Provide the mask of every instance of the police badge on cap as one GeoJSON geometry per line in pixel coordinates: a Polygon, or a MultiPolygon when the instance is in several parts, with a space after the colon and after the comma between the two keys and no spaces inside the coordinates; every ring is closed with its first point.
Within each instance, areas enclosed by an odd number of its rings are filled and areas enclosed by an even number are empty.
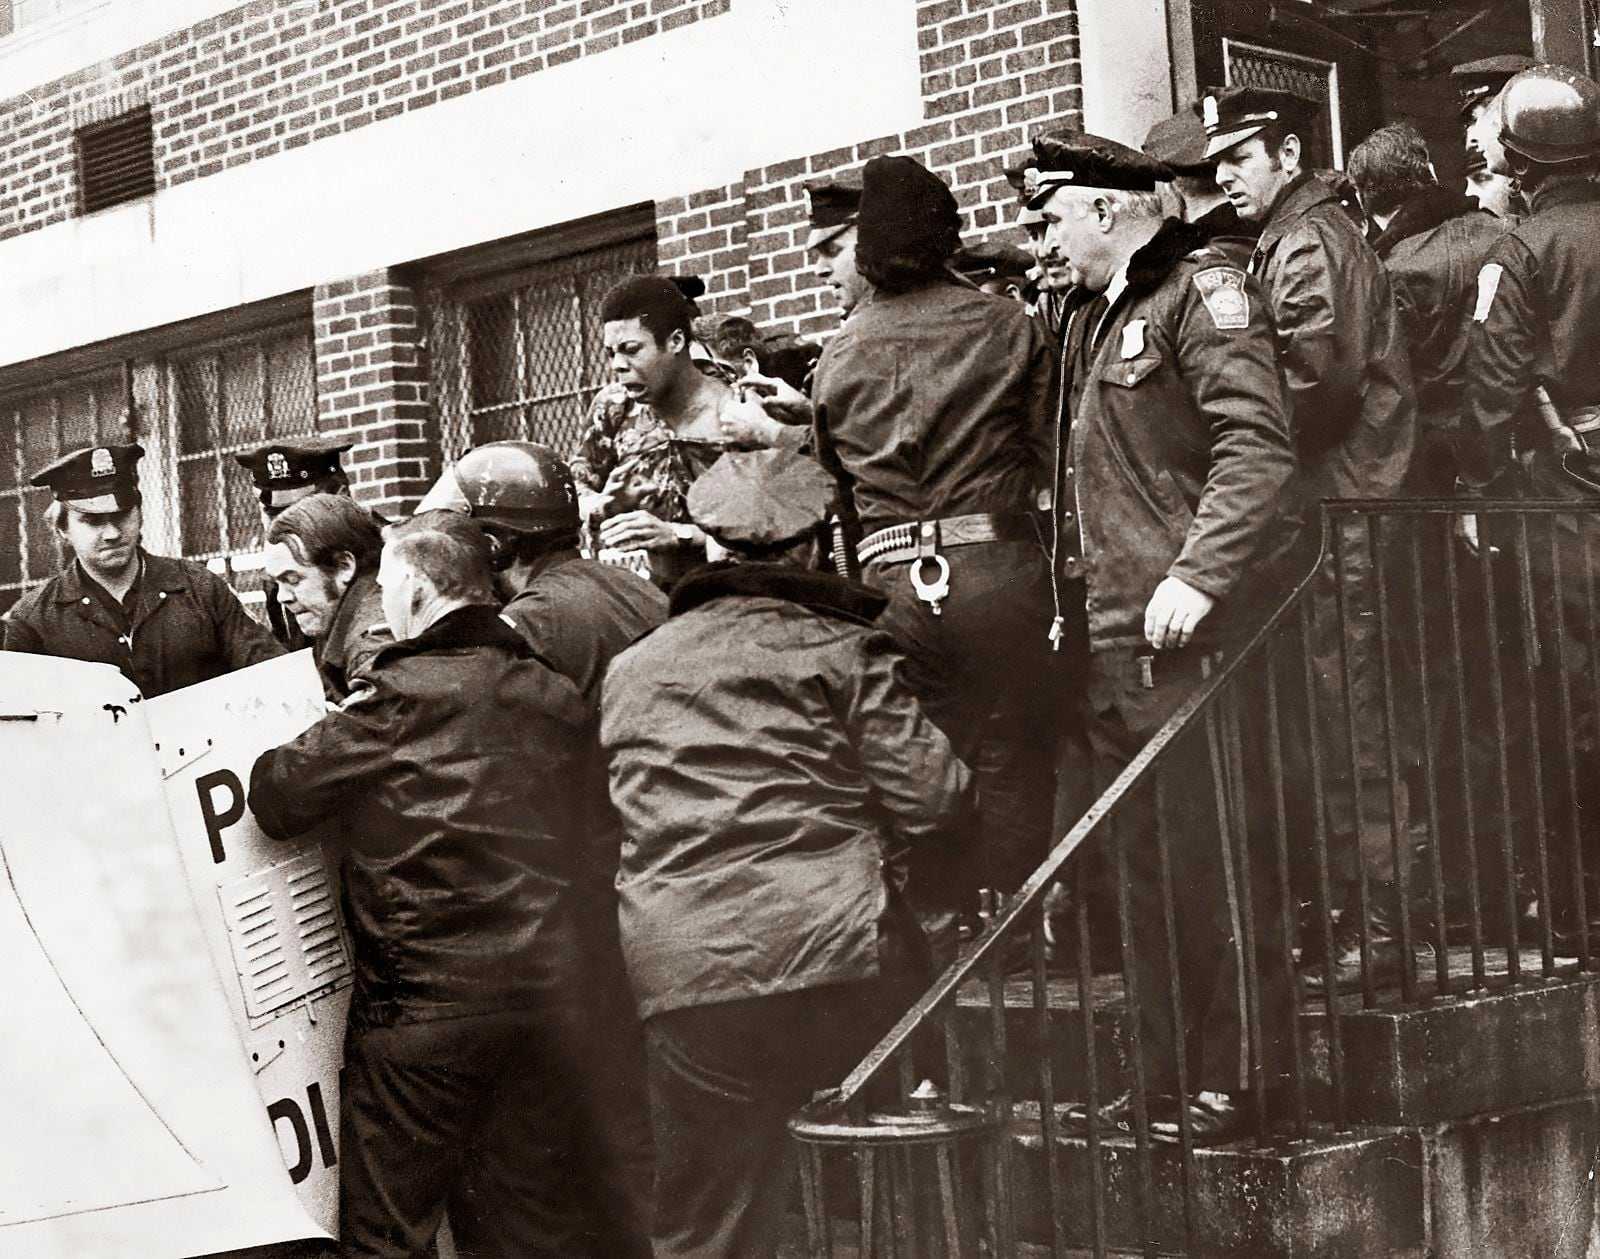
{"type": "Polygon", "coordinates": [[[88,447],[72,452],[35,473],[29,480],[29,485],[49,488],[55,499],[82,513],[103,514],[122,511],[139,504],[140,496],[137,480],[137,464],[144,452],[138,444],[88,447]]]}
{"type": "Polygon", "coordinates": [[[261,503],[267,509],[280,509],[316,491],[326,478],[344,476],[340,456],[353,447],[351,442],[320,439],[308,439],[297,443],[279,442],[235,455],[235,460],[250,472],[261,503]]]}

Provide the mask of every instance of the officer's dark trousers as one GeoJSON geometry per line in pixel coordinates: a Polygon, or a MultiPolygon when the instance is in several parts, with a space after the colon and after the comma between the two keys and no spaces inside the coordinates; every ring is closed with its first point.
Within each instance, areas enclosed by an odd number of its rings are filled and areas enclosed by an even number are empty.
{"type": "Polygon", "coordinates": [[[908,663],[907,678],[930,719],[945,733],[978,782],[979,831],[959,879],[963,886],[945,890],[969,908],[980,886],[1010,892],[1019,888],[1048,851],[1054,799],[1054,757],[1060,698],[1053,681],[1060,671],[1047,637],[1052,617],[1047,561],[1040,546],[1029,542],[997,542],[954,547],[944,553],[950,567],[950,590],[937,617],[915,593],[905,563],[868,565],[863,579],[886,592],[891,602],[877,624],[895,638],[908,663]]]}
{"type": "Polygon", "coordinates": [[[571,1075],[548,1017],[529,1011],[508,1011],[358,1030],[355,1023],[347,1037],[341,1101],[341,1253],[352,1259],[410,1259],[431,1254],[431,1242],[447,1209],[459,1251],[475,1259],[560,1259],[597,1254],[583,1234],[582,1218],[575,1205],[571,1075]]]}
{"type": "MultiPolygon", "coordinates": [[[[1274,845],[1262,824],[1264,801],[1248,799],[1247,775],[1256,776],[1264,761],[1254,696],[1237,696],[1175,744],[1162,769],[1161,817],[1153,782],[1127,796],[1115,816],[1103,862],[1125,891],[1129,907],[1123,966],[1136,982],[1141,1052],[1151,1093],[1177,1093],[1179,1046],[1186,1051],[1187,1088],[1232,1093],[1251,1086],[1251,972],[1259,995],[1258,1046],[1268,1088],[1279,1084],[1288,1063],[1293,996],[1286,970],[1274,845]],[[1168,931],[1164,889],[1171,898],[1176,939],[1168,931]],[[1163,838],[1169,865],[1164,879],[1161,856],[1163,838]],[[1182,1014],[1172,998],[1176,978],[1182,1014]]],[[[1159,654],[1143,647],[1096,651],[1090,660],[1085,720],[1098,788],[1106,788],[1204,679],[1205,659],[1193,647],[1159,654]],[[1147,684],[1140,658],[1153,655],[1147,684]]]]}
{"type": "Polygon", "coordinates": [[[651,1107],[657,1153],[654,1229],[655,1259],[771,1259],[777,1254],[791,1179],[787,1120],[819,1089],[838,1084],[903,1010],[875,983],[852,983],[666,1011],[648,1018],[645,1025],[651,1107]]]}

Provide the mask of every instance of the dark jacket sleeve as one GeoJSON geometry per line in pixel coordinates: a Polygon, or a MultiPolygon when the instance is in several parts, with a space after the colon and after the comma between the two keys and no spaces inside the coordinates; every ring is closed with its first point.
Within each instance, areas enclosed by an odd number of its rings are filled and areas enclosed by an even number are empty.
{"type": "Polygon", "coordinates": [[[383,682],[355,693],[342,709],[335,709],[295,739],[259,755],[251,771],[248,799],[250,809],[263,831],[275,840],[293,837],[338,814],[350,798],[392,763],[400,697],[383,682]]]}
{"type": "Polygon", "coordinates": [[[0,619],[0,649],[16,652],[43,654],[44,647],[43,640],[37,630],[30,622],[13,616],[0,619]]]}
{"type": "Polygon", "coordinates": [[[926,717],[900,674],[900,654],[886,635],[874,633],[857,639],[856,655],[846,675],[848,689],[845,722],[864,772],[893,829],[895,839],[911,846],[954,834],[965,818],[972,802],[972,777],[942,732],[926,717]]]}
{"type": "Polygon", "coordinates": [[[1296,462],[1289,435],[1288,403],[1274,348],[1272,325],[1262,291],[1253,279],[1242,274],[1249,320],[1244,328],[1219,327],[1192,280],[1184,295],[1177,336],[1180,373],[1188,385],[1196,410],[1209,431],[1210,465],[1183,548],[1168,573],[1219,601],[1232,590],[1257,554],[1266,535],[1281,524],[1278,513],[1280,495],[1295,473],[1296,462]]]}
{"type": "Polygon", "coordinates": [[[1535,263],[1526,246],[1512,235],[1497,242],[1479,273],[1478,288],[1463,375],[1466,382],[1461,476],[1471,485],[1482,488],[1511,466],[1514,421],[1539,381],[1534,371],[1541,339],[1550,334],[1541,313],[1534,280],[1535,263]]]}
{"type": "Polygon", "coordinates": [[[230,671],[238,670],[285,654],[285,648],[273,636],[269,628],[256,621],[247,613],[232,589],[223,579],[202,568],[203,603],[216,629],[217,639],[230,671]]]}
{"type": "Polygon", "coordinates": [[[1028,356],[1027,374],[1028,404],[1027,435],[1034,462],[1036,489],[1043,490],[1052,487],[1054,479],[1054,457],[1058,402],[1060,364],[1055,345],[1038,320],[1029,317],[1025,320],[1028,333],[1024,348],[1028,356]]]}
{"type": "Polygon", "coordinates": [[[1360,413],[1360,382],[1366,366],[1347,352],[1366,340],[1341,329],[1341,321],[1357,316],[1362,308],[1357,297],[1339,282],[1339,243],[1312,218],[1289,233],[1280,247],[1282,258],[1273,277],[1271,300],[1283,371],[1289,392],[1294,441],[1301,455],[1315,457],[1339,444],[1360,413]]]}

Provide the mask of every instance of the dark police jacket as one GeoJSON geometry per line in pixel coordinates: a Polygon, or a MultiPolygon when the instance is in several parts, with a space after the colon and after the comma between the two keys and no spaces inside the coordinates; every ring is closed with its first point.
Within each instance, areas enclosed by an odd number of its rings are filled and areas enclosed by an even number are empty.
{"type": "Polygon", "coordinates": [[[598,708],[601,683],[612,659],[648,631],[665,622],[668,600],[658,587],[625,568],[583,558],[575,549],[553,553],[524,588],[507,603],[501,613],[524,635],[537,654],[574,682],[592,707],[598,708]]]}
{"type": "Polygon", "coordinates": [[[381,590],[373,572],[362,572],[357,575],[341,597],[326,635],[314,644],[314,657],[323,681],[325,693],[332,702],[339,703],[348,698],[378,653],[394,641],[385,621],[381,590]]]}
{"type": "Polygon", "coordinates": [[[1513,434],[1529,450],[1539,449],[1547,437],[1528,407],[1535,388],[1543,384],[1561,414],[1600,404],[1600,262],[1593,243],[1600,238],[1600,186],[1587,182],[1565,182],[1536,189],[1531,199],[1531,216],[1504,234],[1489,252],[1478,277],[1469,347],[1463,372],[1466,383],[1464,426],[1471,443],[1462,450],[1471,465],[1463,477],[1480,486],[1510,468],[1513,434]]]}
{"type": "Polygon", "coordinates": [[[1270,314],[1258,284],[1205,241],[1204,230],[1171,219],[1128,262],[1126,287],[1107,312],[1083,379],[1073,382],[1077,401],[1066,437],[1062,510],[1075,514],[1092,649],[1101,650],[1143,643],[1144,610],[1160,581],[1172,575],[1220,602],[1202,628],[1210,638],[1224,629],[1239,587],[1260,560],[1264,542],[1276,531],[1280,497],[1295,475],[1284,382],[1276,359],[1270,314]]]}
{"type": "Polygon", "coordinates": [[[265,833],[280,839],[336,818],[355,953],[356,1004],[352,1017],[367,1027],[534,1005],[566,996],[576,966],[576,920],[570,894],[579,842],[575,793],[588,717],[573,684],[530,656],[528,646],[489,606],[455,609],[418,636],[381,650],[367,673],[371,683],[296,739],[262,754],[252,770],[248,804],[265,833]]]}
{"type": "Polygon", "coordinates": [[[1464,382],[1461,371],[1467,348],[1478,273],[1487,253],[1507,226],[1463,194],[1435,185],[1420,191],[1401,205],[1372,246],[1389,273],[1409,353],[1420,427],[1433,431],[1449,431],[1459,427],[1464,382]]]}
{"type": "Polygon", "coordinates": [[[968,514],[1026,511],[1034,508],[1036,491],[1047,481],[1055,358],[1049,337],[1018,302],[937,280],[904,294],[874,291],[855,310],[823,352],[815,372],[813,399],[826,408],[831,443],[852,477],[859,515],[868,529],[901,522],[968,514]]]}
{"type": "Polygon", "coordinates": [[[123,642],[113,616],[86,584],[86,576],[77,561],[12,607],[4,623],[4,649],[112,664],[120,668],[148,699],[284,654],[267,629],[250,617],[227,582],[198,563],[143,553],[144,568],[139,581],[138,613],[131,634],[131,647],[123,642]]]}
{"type": "Polygon", "coordinates": [[[1330,187],[1310,175],[1300,176],[1283,191],[1266,220],[1250,269],[1266,290],[1292,406],[1292,430],[1305,474],[1304,491],[1311,501],[1333,497],[1389,497],[1398,491],[1406,474],[1415,438],[1415,405],[1405,343],[1389,280],[1371,248],[1330,187]]]}
{"type": "Polygon", "coordinates": [[[627,832],[618,879],[624,954],[642,1017],[681,1007],[768,995],[879,976],[879,921],[890,911],[883,863],[906,849],[958,836],[966,819],[971,776],[900,680],[893,642],[869,623],[886,606],[884,596],[829,575],[765,564],[704,566],[674,589],[670,619],[615,660],[602,693],[601,743],[608,759],[612,794],[627,832]]]}

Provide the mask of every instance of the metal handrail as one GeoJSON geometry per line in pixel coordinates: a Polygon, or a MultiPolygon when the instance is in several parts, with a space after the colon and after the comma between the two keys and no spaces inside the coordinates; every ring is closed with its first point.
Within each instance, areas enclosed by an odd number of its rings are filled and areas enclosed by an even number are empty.
{"type": "Polygon", "coordinates": [[[859,1096],[965,984],[986,974],[996,958],[1022,930],[1020,924],[1038,910],[1068,861],[1099,828],[1106,816],[1162,762],[1172,745],[1201,722],[1216,699],[1291,616],[1315,578],[1317,567],[1330,557],[1335,519],[1346,516],[1417,515],[1573,514],[1582,507],[1566,500],[1457,499],[1329,499],[1320,504],[1320,544],[1308,569],[1285,594],[1275,610],[1183,704],[1056,845],[1000,913],[971,952],[951,964],[836,1088],[818,1096],[816,1104],[849,1105],[859,1096]]]}

